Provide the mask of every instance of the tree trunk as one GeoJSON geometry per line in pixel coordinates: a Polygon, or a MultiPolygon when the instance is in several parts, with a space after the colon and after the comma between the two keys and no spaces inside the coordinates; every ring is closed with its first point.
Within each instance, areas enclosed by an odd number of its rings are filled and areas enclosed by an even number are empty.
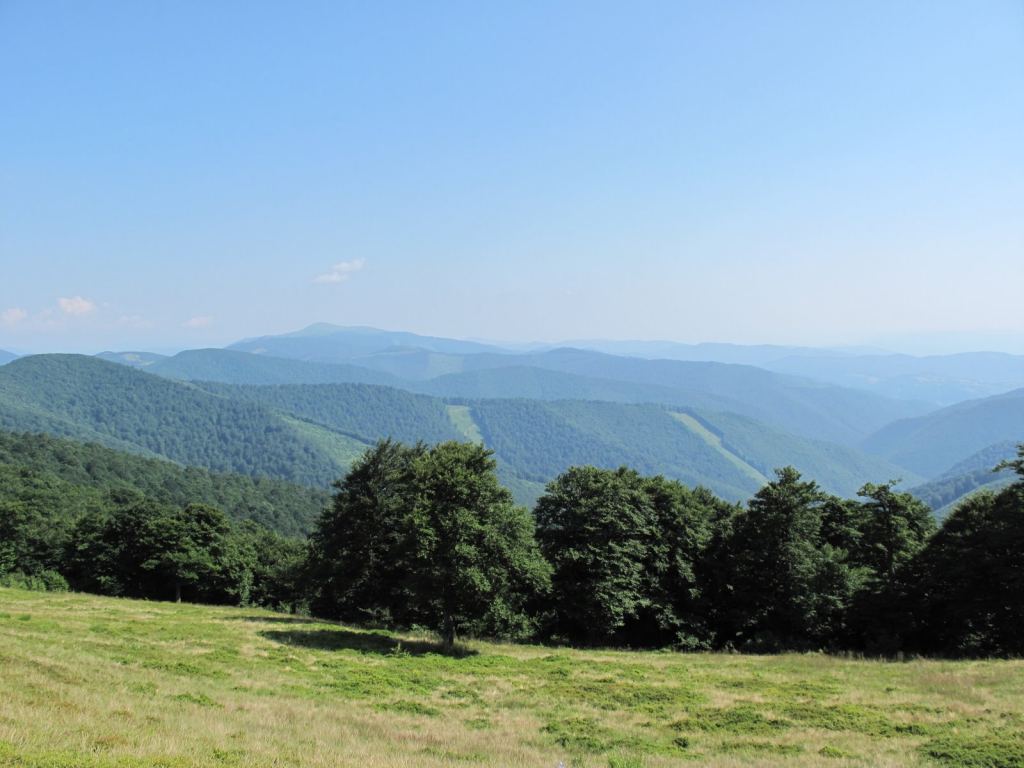
{"type": "Polygon", "coordinates": [[[443,625],[443,643],[445,650],[450,652],[453,648],[456,640],[456,632],[454,619],[450,616],[446,616],[443,625]]]}
{"type": "Polygon", "coordinates": [[[181,600],[181,582],[176,580],[175,585],[175,602],[180,604],[181,600]]]}

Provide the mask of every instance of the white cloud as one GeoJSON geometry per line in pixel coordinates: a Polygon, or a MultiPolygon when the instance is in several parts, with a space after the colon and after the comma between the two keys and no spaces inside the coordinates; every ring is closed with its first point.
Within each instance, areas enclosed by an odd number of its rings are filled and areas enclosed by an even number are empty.
{"type": "Polygon", "coordinates": [[[20,308],[14,307],[3,310],[0,314],[0,324],[7,326],[12,326],[16,325],[28,317],[28,312],[20,308]]]}
{"type": "Polygon", "coordinates": [[[96,307],[95,303],[80,296],[75,296],[70,298],[58,298],[58,304],[62,312],[68,315],[80,316],[89,314],[95,311],[96,307]]]}
{"type": "Polygon", "coordinates": [[[212,323],[214,318],[211,316],[197,316],[191,318],[184,323],[183,322],[183,327],[194,329],[203,328],[208,326],[212,323]]]}
{"type": "Polygon", "coordinates": [[[365,264],[365,260],[361,258],[357,258],[349,261],[345,261],[337,263],[327,272],[319,275],[314,278],[313,282],[320,284],[331,284],[344,282],[354,273],[362,269],[365,264]]]}

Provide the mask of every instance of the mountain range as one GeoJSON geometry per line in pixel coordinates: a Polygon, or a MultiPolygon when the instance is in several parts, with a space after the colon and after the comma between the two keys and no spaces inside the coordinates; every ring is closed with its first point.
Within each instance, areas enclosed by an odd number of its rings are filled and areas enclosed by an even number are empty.
{"type": "Polygon", "coordinates": [[[740,415],[679,406],[575,400],[481,399],[445,399],[369,384],[246,385],[172,381],[141,370],[86,356],[44,355],[18,359],[0,369],[0,427],[9,431],[39,431],[99,443],[116,449],[219,471],[277,478],[321,488],[341,476],[357,455],[375,440],[388,436],[407,441],[480,440],[495,450],[503,476],[521,501],[530,502],[551,478],[573,464],[628,465],[709,487],[733,501],[751,496],[775,467],[791,463],[832,491],[849,495],[865,480],[882,481],[901,474],[901,469],[850,447],[795,436],[740,415]]]}
{"type": "Polygon", "coordinates": [[[959,462],[936,478],[922,485],[911,489],[912,493],[930,506],[939,517],[944,517],[966,496],[981,490],[996,491],[1012,483],[1014,479],[1012,473],[1005,469],[997,472],[994,468],[1002,462],[1015,456],[1016,443],[1012,441],[1003,441],[989,446],[959,462]]]}
{"type": "Polygon", "coordinates": [[[547,481],[572,464],[627,465],[707,486],[729,500],[748,498],[778,466],[792,464],[831,491],[851,496],[863,483],[900,478],[938,508],[975,489],[1000,482],[986,472],[1024,438],[1024,388],[1015,388],[1021,357],[988,353],[920,358],[793,347],[673,344],[669,342],[579,342],[580,347],[513,348],[480,342],[320,324],[293,333],[245,340],[225,349],[196,349],[169,356],[140,351],[103,353],[97,356],[42,355],[11,359],[0,370],[0,428],[56,434],[178,464],[327,488],[372,441],[389,436],[406,441],[479,440],[495,451],[502,477],[523,503],[536,498],[547,481]],[[997,394],[967,400],[965,395],[1003,387],[997,394]],[[935,404],[951,397],[959,401],[942,409],[935,404]]]}
{"type": "Polygon", "coordinates": [[[687,345],[670,342],[639,342],[585,341],[575,342],[571,346],[625,356],[692,361],[705,361],[752,365],[776,372],[806,377],[897,398],[923,401],[939,405],[949,405],[962,400],[997,394],[1024,385],[1024,356],[992,352],[976,352],[942,355],[915,356],[860,349],[823,349],[766,345],[702,344],[687,345]]]}
{"type": "MultiPolygon", "coordinates": [[[[472,354],[438,351],[473,342],[455,342],[449,346],[427,337],[435,349],[401,346],[398,341],[408,341],[406,333],[375,352],[367,352],[366,331],[328,333],[321,326],[315,335],[264,338],[222,350],[204,350],[202,357],[190,352],[150,365],[151,372],[187,380],[212,380],[227,383],[307,383],[356,382],[385,384],[440,397],[563,399],[592,399],[634,403],[647,402],[738,413],[804,437],[853,445],[894,419],[919,415],[929,410],[926,404],[893,399],[744,365],[632,358],[568,348],[532,353],[479,351],[472,354]],[[282,358],[300,361],[302,366],[284,366],[282,358]],[[257,351],[244,358],[237,353],[245,348],[257,351]],[[381,374],[375,380],[366,371],[381,374]],[[326,368],[323,360],[335,361],[326,368]]],[[[384,344],[387,337],[372,336],[384,344]]]]}
{"type": "Polygon", "coordinates": [[[926,477],[934,477],[974,454],[995,444],[1011,442],[1024,442],[1024,388],[991,397],[963,402],[919,417],[895,421],[863,441],[862,446],[865,450],[906,467],[926,477]]]}

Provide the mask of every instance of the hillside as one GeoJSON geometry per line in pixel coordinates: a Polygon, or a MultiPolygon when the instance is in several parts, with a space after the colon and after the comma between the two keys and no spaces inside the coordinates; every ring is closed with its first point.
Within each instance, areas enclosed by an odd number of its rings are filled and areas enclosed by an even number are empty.
{"type": "Polygon", "coordinates": [[[852,495],[862,483],[903,476],[909,483],[918,480],[891,465],[841,446],[790,435],[749,418],[706,409],[577,400],[554,401],[494,399],[445,400],[386,387],[363,384],[280,385],[264,386],[176,382],[131,368],[83,356],[56,355],[24,358],[0,369],[0,427],[8,430],[44,432],[102,444],[115,449],[217,471],[276,478],[321,489],[342,475],[369,443],[389,436],[406,442],[481,439],[496,452],[502,477],[522,503],[532,503],[547,482],[573,464],[631,465],[644,472],[661,473],[692,485],[703,484],[731,501],[747,498],[776,467],[792,464],[831,492],[852,495]]]}
{"type": "Polygon", "coordinates": [[[108,491],[130,489],[162,502],[182,507],[194,502],[215,506],[236,519],[250,519],[285,535],[297,536],[308,534],[313,521],[328,501],[328,492],[295,485],[273,479],[214,473],[195,467],[185,467],[166,461],[148,459],[93,444],[84,444],[44,435],[0,433],[0,502],[15,501],[24,504],[38,503],[45,507],[47,514],[59,517],[73,517],[108,491]]]}
{"type": "Polygon", "coordinates": [[[459,439],[481,440],[496,452],[502,479],[521,501],[533,501],[548,481],[575,463],[614,467],[626,464],[648,473],[661,473],[693,485],[704,485],[731,500],[742,500],[758,489],[775,467],[792,464],[833,492],[851,496],[865,482],[904,476],[909,482],[918,480],[888,463],[841,446],[789,435],[744,417],[716,412],[672,409],[659,405],[567,400],[473,399],[446,401],[393,389],[363,385],[295,385],[238,387],[205,383],[198,385],[224,397],[255,402],[366,442],[389,435],[407,442],[459,439]]]}
{"type": "Polygon", "coordinates": [[[996,491],[1012,482],[1013,475],[1005,471],[998,473],[993,472],[993,468],[1003,461],[1014,458],[1017,444],[1012,441],[1004,441],[990,446],[958,463],[936,478],[912,489],[914,495],[929,504],[939,517],[943,517],[963,499],[967,496],[982,490],[996,491]]]}
{"type": "Polygon", "coordinates": [[[47,355],[22,358],[0,369],[0,428],[10,431],[39,431],[89,441],[216,471],[280,478],[305,485],[325,486],[344,472],[344,465],[312,444],[291,425],[266,408],[213,395],[195,387],[162,379],[121,365],[79,355],[47,355]]]}
{"type": "Polygon", "coordinates": [[[201,349],[184,351],[174,356],[157,361],[147,368],[147,372],[173,379],[189,381],[204,381],[251,385],[292,384],[359,383],[394,385],[399,381],[388,374],[351,365],[312,363],[224,349],[201,349]]]}
{"type": "Polygon", "coordinates": [[[1024,742],[1007,724],[1024,720],[1024,667],[1020,661],[911,661],[899,664],[807,654],[768,655],[645,653],[471,643],[460,656],[441,656],[431,637],[392,635],[263,611],[0,589],[0,645],[3,649],[4,694],[0,699],[0,766],[164,767],[270,766],[439,768],[453,765],[618,767],[696,765],[723,768],[740,765],[1015,766],[1024,758],[1024,742]]]}
{"type": "Polygon", "coordinates": [[[392,388],[357,384],[334,384],[255,386],[234,386],[203,383],[199,385],[211,392],[238,401],[258,403],[318,424],[347,435],[368,441],[389,437],[412,443],[422,440],[429,443],[458,439],[462,436],[451,421],[445,404],[440,400],[392,388]]]}
{"type": "Polygon", "coordinates": [[[997,396],[965,402],[916,418],[901,420],[883,428],[862,442],[862,447],[868,452],[910,469],[927,478],[935,478],[955,464],[996,443],[1024,441],[1024,388],[997,396]]]}
{"type": "Polygon", "coordinates": [[[0,365],[4,365],[12,361],[18,357],[18,356],[10,352],[0,349],[0,365]]]}
{"type": "Polygon", "coordinates": [[[729,500],[743,500],[759,488],[778,466],[792,465],[833,493],[851,496],[867,481],[881,482],[900,475],[895,467],[841,446],[811,441],[776,431],[747,418],[732,414],[674,410],[662,406],[570,401],[540,403],[518,400],[470,401],[469,410],[486,442],[523,479],[539,483],[575,464],[592,464],[605,467],[631,466],[644,473],[663,474],[691,485],[703,484],[729,500]]]}

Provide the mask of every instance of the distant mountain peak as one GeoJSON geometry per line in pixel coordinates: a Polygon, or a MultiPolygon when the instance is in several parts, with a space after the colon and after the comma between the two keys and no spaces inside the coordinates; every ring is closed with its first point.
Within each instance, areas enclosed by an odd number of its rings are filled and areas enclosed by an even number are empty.
{"type": "Polygon", "coordinates": [[[345,326],[323,322],[319,322],[308,325],[300,330],[280,335],[283,337],[304,337],[327,336],[342,333],[351,333],[356,334],[363,333],[367,334],[382,333],[389,333],[386,331],[368,326],[345,326]]]}

